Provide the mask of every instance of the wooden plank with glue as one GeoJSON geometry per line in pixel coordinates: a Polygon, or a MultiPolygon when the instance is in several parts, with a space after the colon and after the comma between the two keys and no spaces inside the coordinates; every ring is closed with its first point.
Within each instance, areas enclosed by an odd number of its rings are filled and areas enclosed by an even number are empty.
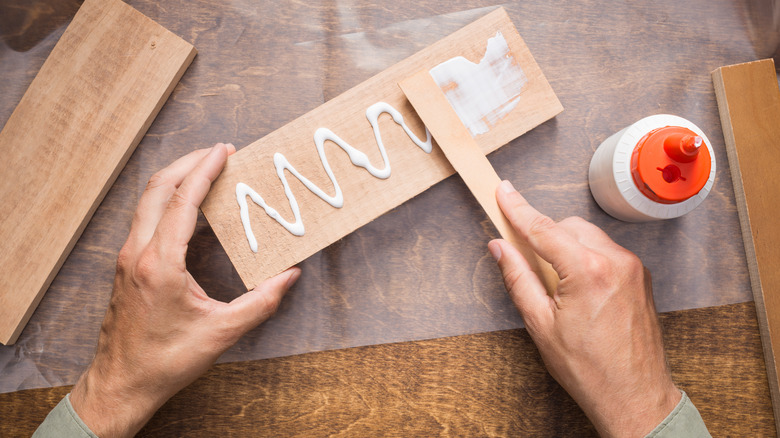
{"type": "Polygon", "coordinates": [[[758,61],[718,68],[712,74],[729,161],[748,264],[748,268],[756,307],[777,431],[780,435],[780,391],[778,369],[780,362],[780,227],[778,223],[778,206],[780,202],[780,107],[780,92],[773,59],[758,61]]]}
{"type": "Polygon", "coordinates": [[[362,83],[233,154],[202,205],[202,210],[247,288],[301,261],[454,173],[453,169],[439,148],[435,147],[427,154],[427,131],[396,84],[425,67],[429,68],[455,56],[479,61],[485,53],[488,40],[501,34],[526,78],[521,93],[522,104],[505,116],[499,124],[474,139],[484,155],[560,113],[562,106],[503,8],[498,8],[484,17],[362,83]]]}
{"type": "MultiPolygon", "coordinates": [[[[474,140],[471,133],[453,109],[444,93],[428,70],[423,70],[399,83],[400,87],[449,161],[467,185],[499,232],[502,237],[517,247],[544,283],[550,295],[554,295],[559,278],[550,264],[539,257],[516,231],[500,209],[495,194],[501,180],[484,154],[474,140]]],[[[459,95],[464,95],[462,90],[459,95]]]]}
{"type": "Polygon", "coordinates": [[[86,0],[50,54],[0,133],[0,151],[3,161],[0,177],[0,239],[4,248],[0,252],[0,343],[11,344],[16,340],[94,212],[195,55],[194,47],[120,0],[86,0]]]}

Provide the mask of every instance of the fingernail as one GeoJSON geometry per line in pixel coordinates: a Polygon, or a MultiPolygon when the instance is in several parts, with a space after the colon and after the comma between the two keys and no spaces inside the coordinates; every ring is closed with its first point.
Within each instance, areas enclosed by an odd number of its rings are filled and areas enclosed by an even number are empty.
{"type": "Polygon", "coordinates": [[[489,251],[493,257],[497,262],[500,260],[502,253],[500,247],[500,245],[496,242],[489,242],[488,247],[489,251]]]}
{"type": "Polygon", "coordinates": [[[512,184],[509,180],[503,180],[500,185],[500,189],[505,193],[511,193],[516,191],[512,184]]]}
{"type": "Polygon", "coordinates": [[[228,150],[228,153],[231,154],[236,152],[236,150],[235,146],[231,143],[226,143],[228,144],[225,144],[228,150]]]}

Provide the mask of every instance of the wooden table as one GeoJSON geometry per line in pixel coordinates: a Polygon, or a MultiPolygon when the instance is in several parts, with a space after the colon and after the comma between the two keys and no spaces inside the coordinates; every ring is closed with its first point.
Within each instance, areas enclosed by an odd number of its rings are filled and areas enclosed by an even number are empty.
{"type": "MultiPolygon", "coordinates": [[[[763,436],[775,433],[761,349],[725,149],[709,74],[714,68],[772,54],[761,39],[760,14],[745,4],[726,0],[634,3],[507,1],[505,7],[566,109],[562,114],[489,156],[500,176],[507,178],[538,208],[557,219],[577,214],[601,226],[618,242],[638,254],[653,274],[656,302],[662,315],[667,349],[676,383],[690,394],[715,436],[763,436]],[[713,142],[718,168],[714,190],[703,204],[685,218],[643,225],[621,223],[604,214],[589,195],[586,168],[595,149],[607,136],[645,116],[657,113],[678,114],[698,124],[713,142]]],[[[304,275],[272,320],[247,335],[204,377],[171,400],[146,427],[141,435],[164,436],[235,434],[282,436],[585,436],[595,434],[591,425],[564,391],[550,378],[507,296],[485,243],[497,233],[459,178],[451,177],[302,263],[304,275]]],[[[479,1],[322,2],[134,0],[127,2],[197,47],[200,52],[103,202],[15,346],[0,348],[0,436],[28,435],[68,390],[90,359],[110,292],[116,255],[125,239],[136,203],[150,175],[183,153],[224,140],[242,147],[491,10],[491,3],[479,1]]],[[[0,119],[5,122],[78,6],[77,0],[14,0],[0,3],[0,119]]],[[[187,263],[204,290],[226,301],[243,292],[242,284],[208,225],[200,218],[187,263]]]]}

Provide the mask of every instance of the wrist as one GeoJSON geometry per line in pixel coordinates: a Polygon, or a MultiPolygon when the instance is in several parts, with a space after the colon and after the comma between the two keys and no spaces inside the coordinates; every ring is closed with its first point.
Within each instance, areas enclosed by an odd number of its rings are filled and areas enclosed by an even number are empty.
{"type": "Polygon", "coordinates": [[[70,398],[71,404],[81,420],[97,435],[102,438],[111,437],[133,437],[152,416],[166,400],[157,400],[154,396],[135,390],[130,386],[118,381],[119,374],[115,375],[103,373],[94,367],[94,362],[81,377],[71,391],[70,398]]]}
{"type": "Polygon", "coordinates": [[[682,398],[682,392],[670,381],[669,384],[654,391],[637,394],[629,401],[623,400],[619,403],[592,415],[588,414],[601,437],[645,437],[673,411],[682,398]]]}

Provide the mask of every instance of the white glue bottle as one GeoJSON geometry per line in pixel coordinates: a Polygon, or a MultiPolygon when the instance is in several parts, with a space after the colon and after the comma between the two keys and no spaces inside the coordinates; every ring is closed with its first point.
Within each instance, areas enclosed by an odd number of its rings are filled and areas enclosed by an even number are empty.
{"type": "Polygon", "coordinates": [[[713,186],[716,169],[715,159],[711,144],[704,133],[692,122],[674,115],[659,114],[642,119],[606,139],[596,151],[590,163],[589,176],[590,189],[595,199],[602,209],[615,218],[630,222],[641,222],[679,217],[691,211],[705,199],[713,186]]]}

